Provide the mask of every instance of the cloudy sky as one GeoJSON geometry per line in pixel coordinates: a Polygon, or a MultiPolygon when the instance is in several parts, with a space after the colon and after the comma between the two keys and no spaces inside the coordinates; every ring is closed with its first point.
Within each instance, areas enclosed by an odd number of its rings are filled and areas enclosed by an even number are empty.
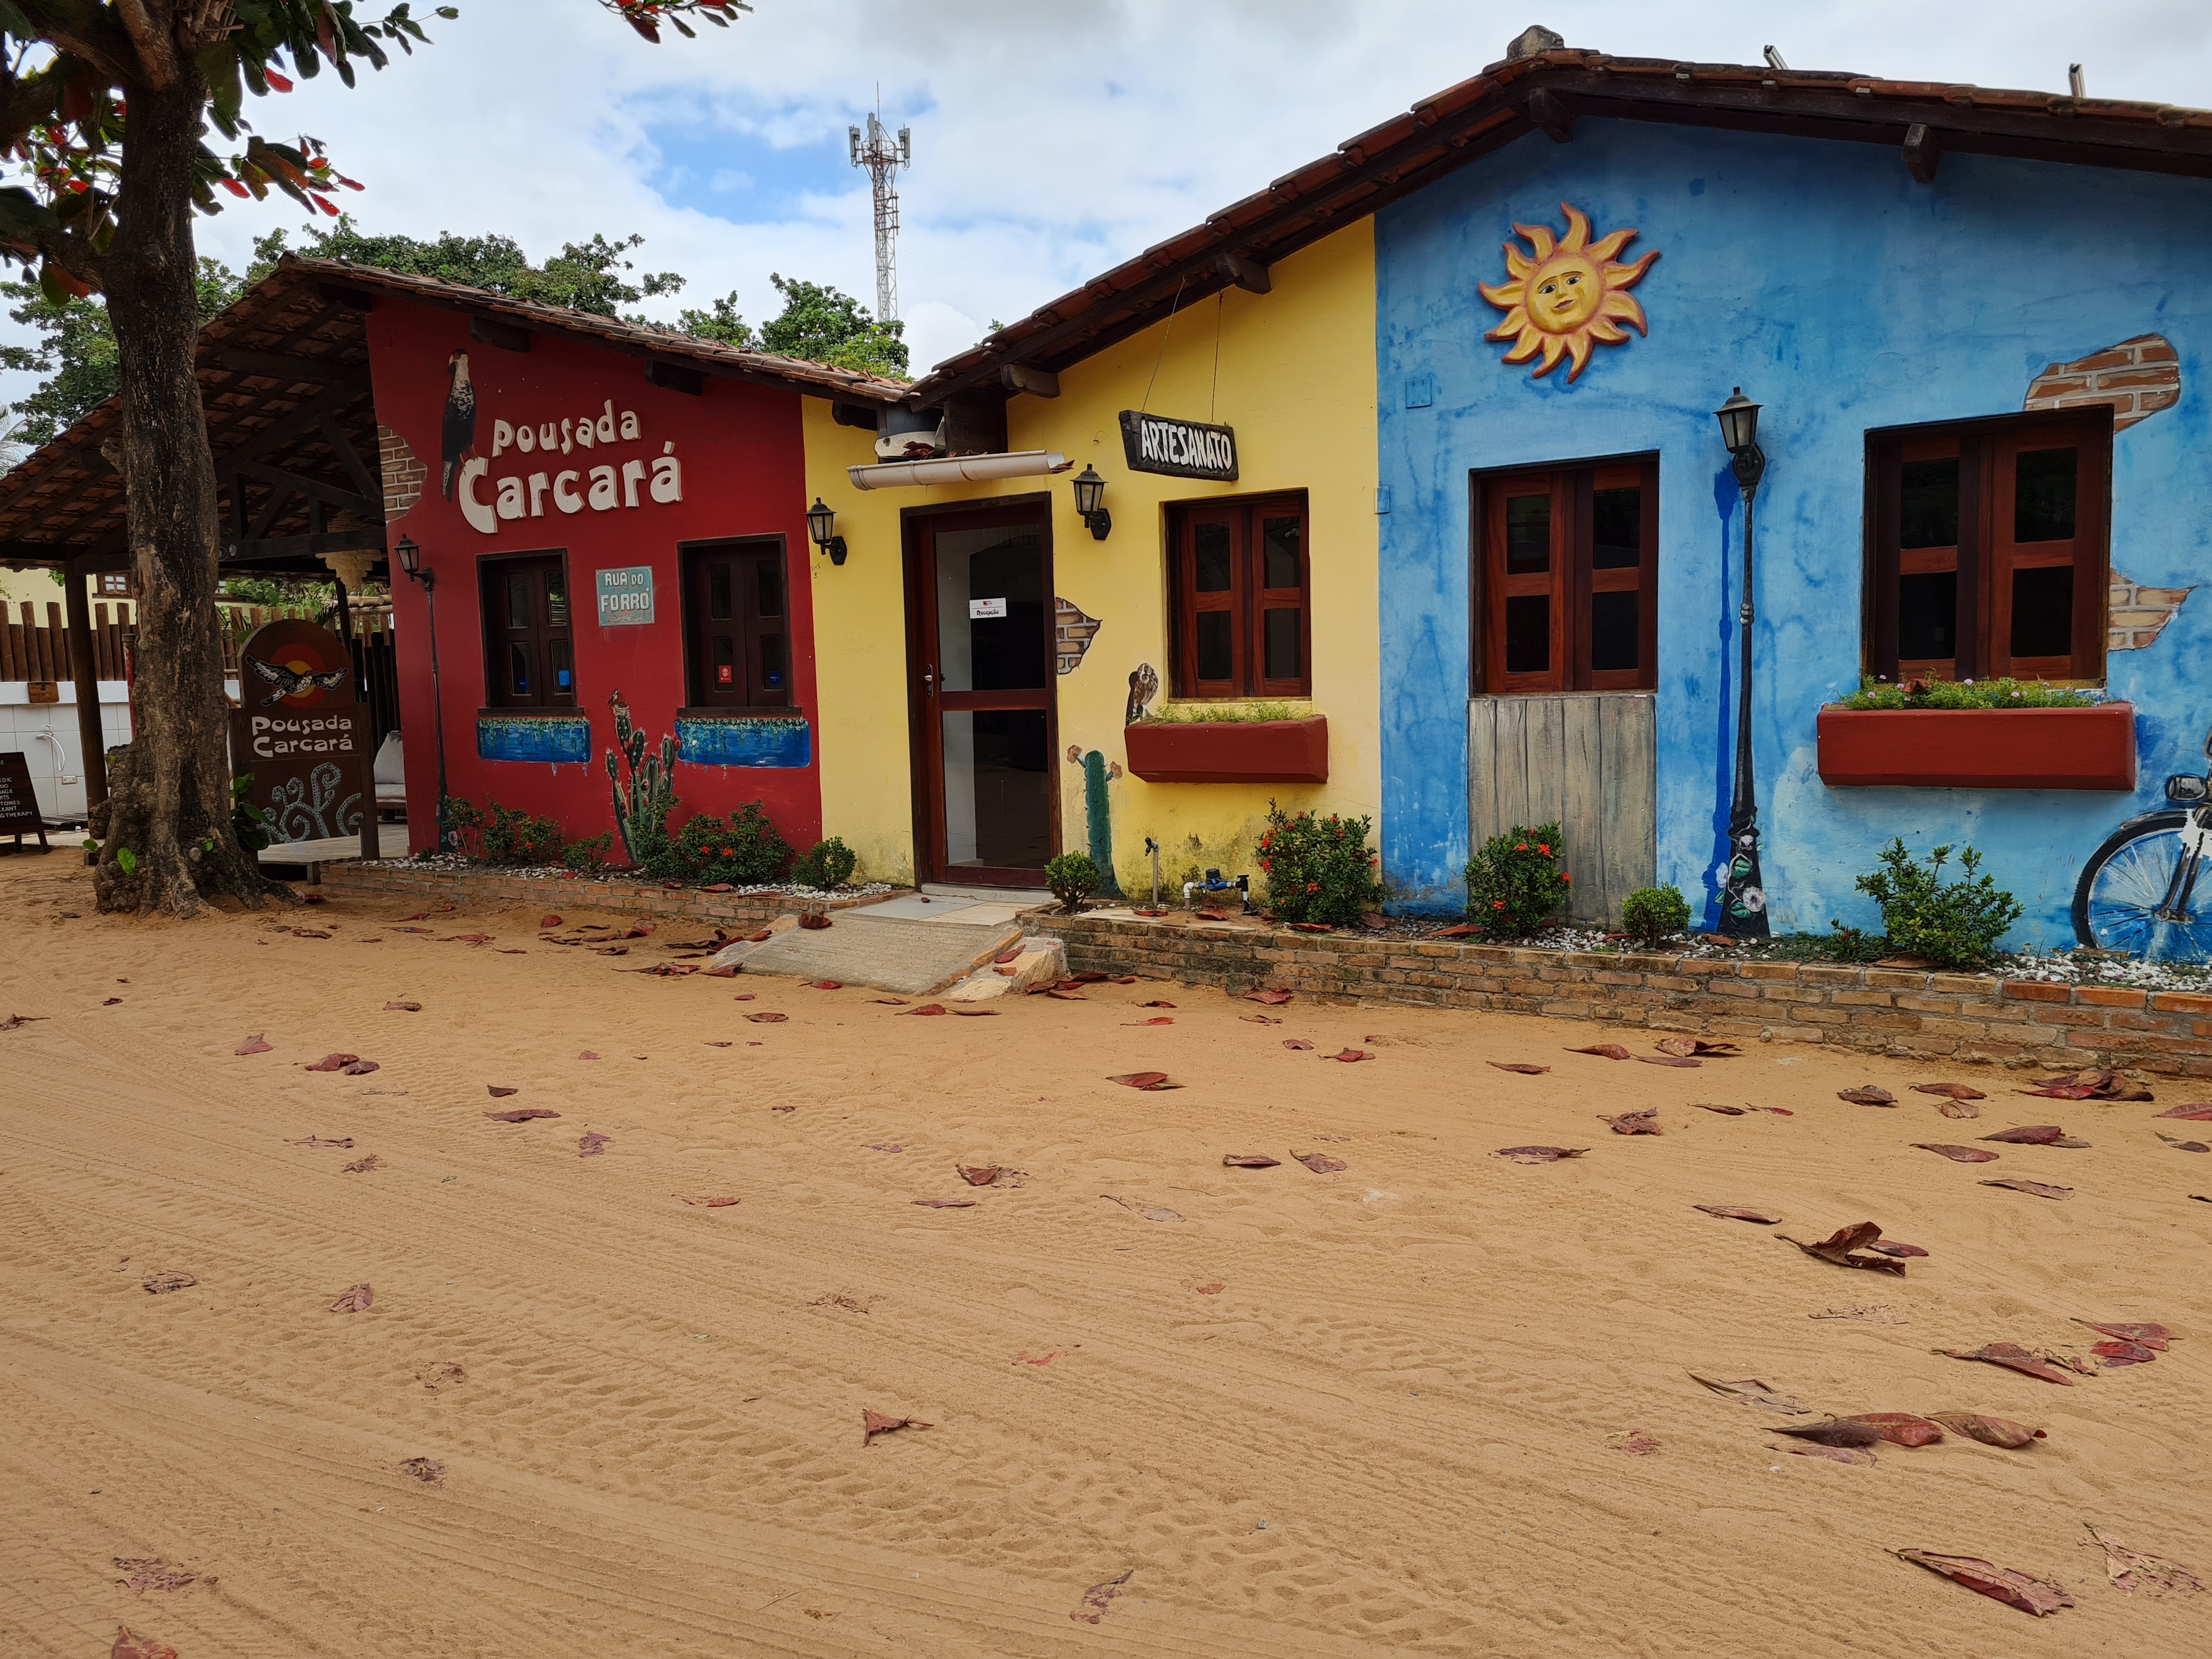
{"type": "MultiPolygon", "coordinates": [[[[1662,0],[1558,7],[1454,0],[765,0],[734,27],[650,46],[589,0],[459,0],[460,19],[428,25],[435,44],[347,93],[331,75],[249,106],[262,131],[323,137],[343,168],[369,187],[350,204],[370,231],[507,233],[538,258],[593,231],[646,235],[641,263],[686,274],[690,303],[735,289],[749,319],[774,313],[770,271],[826,281],[872,302],[872,250],[866,177],[847,162],[846,129],[879,99],[887,125],[913,127],[915,167],[902,177],[901,305],[919,369],[973,343],[994,317],[1009,320],[1422,97],[1480,71],[1529,21],[1545,21],[1576,45],[1621,54],[1754,63],[1769,41],[1795,66],[2059,90],[2075,59],[2097,94],[2179,103],[2212,103],[2212,7],[2201,0],[1958,0],[1940,8],[1921,0],[1662,0]]],[[[202,250],[242,267],[255,234],[302,221],[294,206],[242,204],[199,225],[202,250]]]]}

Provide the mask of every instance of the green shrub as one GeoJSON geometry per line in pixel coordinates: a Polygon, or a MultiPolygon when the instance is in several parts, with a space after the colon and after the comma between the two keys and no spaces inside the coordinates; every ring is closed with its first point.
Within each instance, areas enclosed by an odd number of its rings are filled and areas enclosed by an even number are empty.
{"type": "Polygon", "coordinates": [[[611,832],[603,832],[598,836],[570,842],[562,851],[561,861],[566,868],[580,872],[595,872],[605,867],[613,837],[611,832]]]}
{"type": "Polygon", "coordinates": [[[253,774],[234,777],[231,787],[232,817],[234,831],[242,850],[256,854],[270,844],[271,838],[267,828],[271,816],[250,800],[250,793],[255,780],[253,774]]]}
{"type": "Polygon", "coordinates": [[[1102,881],[1098,867],[1085,852],[1066,852],[1050,859],[1045,868],[1048,888],[1060,902],[1065,914],[1077,915],[1084,900],[1097,891],[1102,881]]]}
{"type": "Polygon", "coordinates": [[[1562,853],[1560,825],[1555,822],[1531,828],[1519,826],[1487,842],[1465,867],[1469,922],[1492,939],[1520,939],[1536,933],[1565,906],[1571,876],[1558,866],[1562,853]]]}
{"type": "Polygon", "coordinates": [[[769,819],[760,801],[744,805],[725,819],[714,814],[698,814],[685,822],[671,842],[648,854],[641,866],[655,879],[693,882],[701,884],[764,885],[783,881],[793,852],[769,819]]]}
{"type": "Polygon", "coordinates": [[[1691,914],[1686,899],[1674,886],[1640,888],[1628,896],[1623,905],[1623,928],[1639,943],[1653,947],[1687,932],[1691,914]]]}
{"type": "Polygon", "coordinates": [[[1837,961],[1859,963],[1873,962],[1890,953],[1889,943],[1881,934],[1869,934],[1863,930],[1848,927],[1832,917],[1832,933],[1826,942],[1831,958],[1837,961]]]}
{"type": "Polygon", "coordinates": [[[1857,888],[1873,896],[1881,909],[1889,946],[1897,952],[1918,957],[1952,970],[1984,966],[1994,955],[1996,942],[2022,915],[2025,908],[2008,892],[1997,888],[1992,878],[1977,873],[1982,860],[1973,848],[1966,848],[1961,857],[1962,880],[1945,886],[1941,872],[1953,848],[1948,845],[1933,848],[1924,867],[1914,860],[1899,838],[1880,854],[1880,869],[1856,879],[1857,888]]]}
{"type": "Polygon", "coordinates": [[[842,888],[850,880],[857,865],[857,857],[838,837],[829,837],[818,842],[794,862],[790,872],[793,884],[826,891],[842,888]]]}
{"type": "Polygon", "coordinates": [[[501,866],[546,866],[563,864],[566,843],[560,826],[554,819],[489,803],[481,811],[465,799],[448,796],[444,804],[444,827],[453,835],[459,854],[473,861],[501,866]]]}
{"type": "Polygon", "coordinates": [[[1373,820],[1366,816],[1346,819],[1333,814],[1324,818],[1308,811],[1286,816],[1271,799],[1267,829],[1259,840],[1260,866],[1266,877],[1271,913],[1280,921],[1351,925],[1378,908],[1384,894],[1373,872],[1375,856],[1366,847],[1373,820]]]}
{"type": "Polygon", "coordinates": [[[2098,692],[2006,677],[1979,681],[1908,678],[1898,683],[1863,676],[1859,691],[1842,700],[1842,707],[1856,710],[1884,709],[2008,709],[2092,707],[2104,700],[2098,692]]]}

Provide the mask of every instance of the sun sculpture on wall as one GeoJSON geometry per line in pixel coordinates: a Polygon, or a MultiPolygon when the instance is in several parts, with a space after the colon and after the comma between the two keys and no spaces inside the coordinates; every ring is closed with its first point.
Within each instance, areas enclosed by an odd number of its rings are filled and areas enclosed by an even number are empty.
{"type": "Polygon", "coordinates": [[[1589,218],[1573,206],[1561,203],[1569,228],[1562,240],[1546,226],[1513,225],[1514,232],[1530,244],[1528,254],[1510,240],[1502,245],[1510,279],[1500,284],[1477,283],[1481,296],[1506,313],[1486,339],[1516,338],[1502,362],[1515,365],[1542,354],[1531,378],[1547,374],[1565,356],[1572,359],[1568,381],[1577,379],[1590,360],[1593,341],[1613,345],[1626,342],[1623,322],[1648,336],[1647,319],[1638,302],[1626,293],[1660,255],[1653,250],[1630,264],[1618,262],[1615,256],[1639,233],[1632,228],[1617,229],[1591,242],[1589,218]]]}

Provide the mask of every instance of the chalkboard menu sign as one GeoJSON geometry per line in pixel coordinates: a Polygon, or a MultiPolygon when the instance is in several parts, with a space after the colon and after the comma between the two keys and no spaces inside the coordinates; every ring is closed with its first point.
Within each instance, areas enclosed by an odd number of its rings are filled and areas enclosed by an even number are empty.
{"type": "Polygon", "coordinates": [[[12,835],[15,838],[15,850],[22,850],[25,835],[37,835],[41,850],[47,850],[44,823],[39,812],[25,753],[20,751],[0,752],[0,835],[12,835]]]}

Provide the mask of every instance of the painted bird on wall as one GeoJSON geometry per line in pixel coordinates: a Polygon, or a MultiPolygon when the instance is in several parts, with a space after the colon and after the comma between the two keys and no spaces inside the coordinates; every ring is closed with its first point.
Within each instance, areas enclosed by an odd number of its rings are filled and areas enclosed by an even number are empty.
{"type": "Polygon", "coordinates": [[[460,464],[474,447],[477,409],[476,393],[470,377],[466,350],[455,349],[448,359],[449,390],[445,406],[441,434],[442,494],[449,501],[453,498],[455,482],[460,464]]]}

